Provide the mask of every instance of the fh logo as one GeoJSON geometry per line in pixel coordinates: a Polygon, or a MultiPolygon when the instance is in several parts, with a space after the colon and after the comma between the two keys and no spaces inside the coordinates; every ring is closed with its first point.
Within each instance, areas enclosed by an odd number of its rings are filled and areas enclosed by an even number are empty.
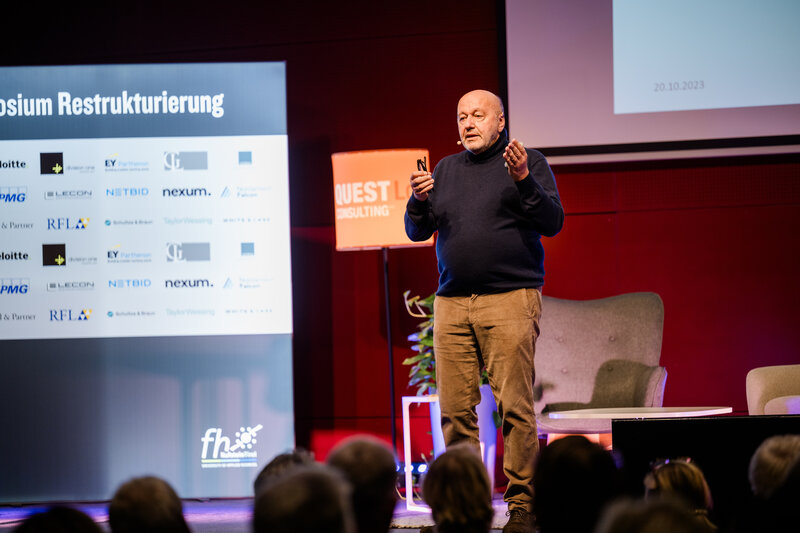
{"type": "Polygon", "coordinates": [[[260,424],[254,427],[241,427],[235,434],[233,445],[230,438],[222,435],[222,428],[208,428],[201,440],[203,447],[201,457],[201,468],[210,468],[251,467],[257,467],[257,453],[253,448],[256,443],[256,434],[264,427],[260,424]]]}

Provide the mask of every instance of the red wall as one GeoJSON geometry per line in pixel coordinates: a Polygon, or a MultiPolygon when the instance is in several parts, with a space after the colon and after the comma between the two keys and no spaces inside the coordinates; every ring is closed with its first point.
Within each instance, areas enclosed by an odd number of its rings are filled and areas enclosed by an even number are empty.
{"type": "MultiPolygon", "coordinates": [[[[317,448],[321,457],[336,439],[350,431],[390,432],[387,352],[383,294],[383,264],[380,252],[334,252],[331,152],[380,148],[426,147],[434,162],[456,150],[455,105],[460,95],[473,88],[501,90],[502,0],[377,2],[362,0],[351,2],[244,2],[208,9],[195,2],[107,6],[83,13],[74,7],[10,5],[7,20],[14,30],[0,33],[0,65],[197,61],[287,60],[295,331],[295,401],[298,445],[317,448]]],[[[669,371],[665,403],[671,405],[723,404],[745,411],[744,377],[753,366],[800,361],[800,340],[792,326],[799,323],[797,266],[800,223],[800,159],[797,155],[565,167],[554,169],[568,217],[562,234],[546,241],[546,294],[573,299],[596,298],[631,291],[655,291],[663,297],[666,313],[662,362],[669,371]]],[[[436,288],[436,263],[432,248],[390,250],[389,261],[397,413],[401,395],[414,393],[405,388],[407,369],[399,363],[411,353],[404,336],[414,331],[417,320],[406,315],[401,301],[403,290],[427,296],[436,288]]],[[[415,420],[415,439],[418,450],[427,450],[427,419],[421,414],[415,420]]]]}

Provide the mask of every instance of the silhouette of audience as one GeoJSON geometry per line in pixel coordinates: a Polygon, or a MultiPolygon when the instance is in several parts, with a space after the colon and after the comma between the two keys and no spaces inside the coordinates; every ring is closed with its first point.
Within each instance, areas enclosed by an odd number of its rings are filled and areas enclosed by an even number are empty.
{"type": "Polygon", "coordinates": [[[450,447],[433,462],[423,480],[423,498],[431,509],[437,533],[487,533],[490,528],[494,512],[492,505],[492,492],[489,477],[481,458],[473,446],[465,443],[450,447]]]}
{"type": "Polygon", "coordinates": [[[282,453],[274,457],[259,473],[253,482],[254,494],[257,497],[265,486],[271,482],[281,477],[293,469],[298,466],[314,464],[315,462],[313,454],[301,448],[297,448],[289,452],[282,453]]]}
{"type": "Polygon", "coordinates": [[[163,479],[153,476],[145,476],[132,479],[124,483],[118,488],[113,496],[109,506],[109,524],[113,533],[140,533],[146,531],[152,533],[189,533],[189,528],[183,514],[182,502],[171,486],[163,479]]]}
{"type": "Polygon", "coordinates": [[[591,533],[595,526],[606,504],[618,496],[621,489],[620,475],[611,453],[601,446],[580,435],[571,435],[554,441],[543,448],[536,463],[536,469],[533,476],[533,510],[537,524],[541,532],[591,533]]]}
{"type": "Polygon", "coordinates": [[[751,459],[748,472],[750,485],[753,493],[757,498],[769,499],[783,483],[791,466],[800,456],[800,435],[778,435],[766,438],[754,453],[751,459]]]}
{"type": "Polygon", "coordinates": [[[350,487],[337,469],[321,464],[295,466],[281,476],[266,484],[260,491],[255,500],[252,523],[254,533],[356,533],[350,501],[350,487]]]}
{"type": "Polygon", "coordinates": [[[710,489],[703,473],[699,466],[687,458],[661,460],[656,463],[645,477],[645,499],[650,500],[658,498],[670,498],[686,506],[687,509],[701,525],[704,531],[716,531],[717,528],[710,519],[709,514],[713,507],[713,502],[710,489]]]}
{"type": "Polygon", "coordinates": [[[102,529],[86,514],[80,510],[68,507],[56,506],[42,512],[32,515],[27,518],[18,526],[12,531],[15,533],[102,533],[102,529]]]}
{"type": "Polygon", "coordinates": [[[664,498],[645,500],[632,500],[626,499],[610,503],[601,516],[595,533],[705,533],[706,529],[687,509],[684,505],[668,497],[664,498]]]}
{"type": "Polygon", "coordinates": [[[397,467],[394,455],[387,445],[377,439],[366,436],[359,436],[345,440],[335,447],[328,456],[326,463],[340,470],[352,487],[352,506],[358,533],[385,533],[389,530],[397,498],[396,486],[397,476],[397,467]]]}

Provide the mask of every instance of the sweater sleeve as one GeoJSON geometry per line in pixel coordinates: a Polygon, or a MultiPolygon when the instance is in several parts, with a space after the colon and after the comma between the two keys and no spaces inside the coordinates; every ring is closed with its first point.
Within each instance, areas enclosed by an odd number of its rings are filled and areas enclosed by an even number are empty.
{"type": "Polygon", "coordinates": [[[520,194],[523,211],[538,233],[544,236],[551,237],[557,234],[563,226],[564,220],[564,213],[553,174],[544,156],[536,150],[528,150],[528,160],[529,176],[516,183],[520,194]]]}
{"type": "Polygon", "coordinates": [[[430,200],[420,201],[412,195],[407,202],[406,211],[404,218],[406,235],[412,240],[416,242],[425,240],[431,237],[437,228],[436,221],[431,209],[430,200]]]}

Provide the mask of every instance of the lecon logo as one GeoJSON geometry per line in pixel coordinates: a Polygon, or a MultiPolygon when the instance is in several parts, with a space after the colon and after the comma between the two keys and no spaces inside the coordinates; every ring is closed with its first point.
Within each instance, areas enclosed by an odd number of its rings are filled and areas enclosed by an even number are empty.
{"type": "Polygon", "coordinates": [[[202,445],[201,468],[257,467],[257,451],[253,449],[257,441],[256,434],[264,427],[260,424],[254,427],[241,427],[235,434],[232,445],[231,438],[222,435],[222,428],[208,428],[201,440],[202,445]]]}
{"type": "Polygon", "coordinates": [[[2,278],[0,281],[0,296],[19,294],[27,294],[30,286],[28,278],[2,278]]]}
{"type": "Polygon", "coordinates": [[[204,197],[211,196],[211,193],[205,188],[162,188],[162,197],[204,197]]]}
{"type": "Polygon", "coordinates": [[[27,195],[27,187],[21,186],[13,186],[9,187],[0,187],[0,203],[22,203],[26,201],[27,195]]]}
{"type": "Polygon", "coordinates": [[[165,152],[163,157],[164,169],[169,171],[186,170],[208,170],[208,163],[207,152],[192,151],[190,152],[165,152]]]}
{"type": "Polygon", "coordinates": [[[92,313],[92,309],[81,309],[77,310],[71,309],[50,309],[50,321],[62,322],[77,321],[88,321],[92,313]]]}
{"type": "Polygon", "coordinates": [[[167,243],[167,262],[173,262],[196,261],[210,261],[210,243],[167,243]]]}
{"type": "Polygon", "coordinates": [[[90,218],[61,218],[47,218],[47,230],[82,230],[87,228],[90,218]]]}
{"type": "Polygon", "coordinates": [[[63,153],[40,153],[40,172],[42,175],[47,174],[63,174],[63,153]]]}

